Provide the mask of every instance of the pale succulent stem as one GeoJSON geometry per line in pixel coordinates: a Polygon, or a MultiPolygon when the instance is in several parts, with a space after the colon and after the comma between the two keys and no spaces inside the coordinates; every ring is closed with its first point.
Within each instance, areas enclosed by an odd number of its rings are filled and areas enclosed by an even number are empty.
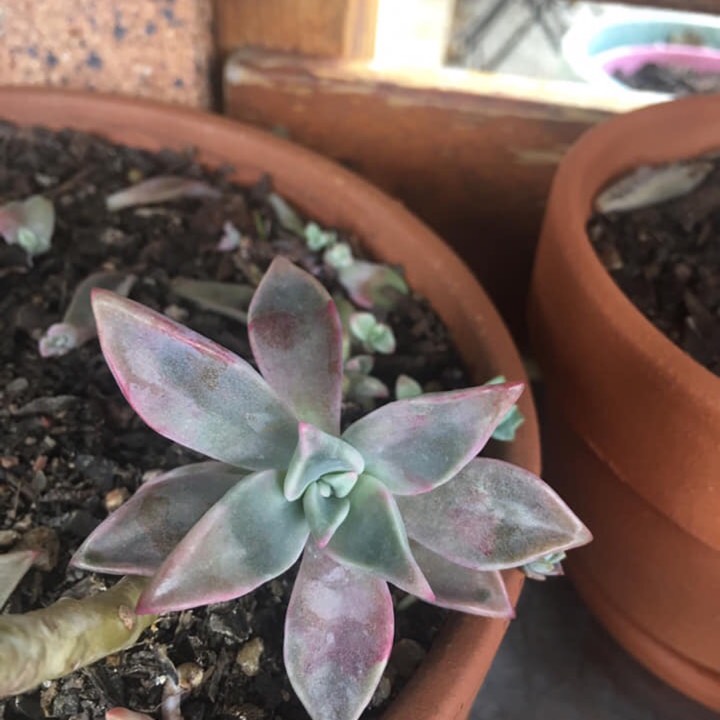
{"type": "Polygon", "coordinates": [[[136,616],[134,609],[140,594],[147,583],[147,578],[126,577],[108,591],[83,599],[61,599],[49,607],[24,614],[0,616],[0,697],[18,694],[34,687],[42,682],[62,676],[133,644],[139,636],[156,618],[151,615],[136,616]]]}

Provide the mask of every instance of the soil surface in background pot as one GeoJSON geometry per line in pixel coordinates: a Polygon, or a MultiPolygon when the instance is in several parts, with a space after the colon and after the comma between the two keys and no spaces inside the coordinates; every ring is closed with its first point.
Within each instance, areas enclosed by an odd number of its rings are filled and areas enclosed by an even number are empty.
{"type": "Polygon", "coordinates": [[[662,65],[655,63],[647,63],[632,73],[615,72],[614,76],[617,80],[630,88],[637,90],[665,93],[681,96],[683,95],[720,92],[720,74],[696,71],[690,68],[662,65]]]}
{"type": "MultiPolygon", "coordinates": [[[[204,170],[187,154],[147,152],[115,146],[99,138],[68,131],[22,130],[0,125],[0,203],[40,193],[54,202],[57,216],[53,247],[29,266],[22,250],[0,242],[0,553],[23,546],[42,548],[41,562],[28,573],[7,604],[6,612],[19,613],[49,605],[63,595],[81,597],[118,579],[69,569],[66,564],[81,541],[151,473],[204,459],[147,429],[121,395],[94,340],[63,357],[42,359],[38,353],[38,338],[53,323],[60,321],[78,282],[100,269],[127,269],[139,278],[129,296],[176,319],[250,360],[248,337],[243,324],[200,309],[172,294],[168,281],[178,276],[256,284],[276,253],[286,255],[317,277],[333,292],[340,292],[333,270],[301,240],[281,228],[268,203],[269,180],[247,190],[229,183],[226,172],[204,170]],[[105,206],[105,196],[142,178],[170,174],[203,179],[222,191],[222,197],[187,200],[109,212],[105,206]],[[238,249],[229,253],[216,249],[227,220],[243,234],[238,249]]],[[[162,617],[133,648],[24,695],[0,702],[0,716],[9,720],[50,717],[103,718],[106,707],[118,705],[156,714],[165,681],[184,663],[194,663],[202,670],[202,682],[186,699],[181,710],[185,719],[228,718],[297,720],[307,718],[286,677],[282,660],[283,623],[295,569],[241,599],[162,617]]],[[[398,346],[395,354],[377,357],[373,373],[392,389],[399,372],[414,376],[429,391],[470,385],[441,322],[421,297],[404,297],[385,319],[395,331],[398,346]]],[[[446,613],[417,601],[396,612],[396,649],[365,718],[377,718],[423,657],[446,613]]],[[[345,426],[366,412],[358,406],[347,402],[342,411],[345,426]]],[[[359,254],[357,239],[340,234],[359,254]]]]}
{"type": "Polygon", "coordinates": [[[678,198],[657,204],[623,212],[595,213],[588,222],[588,233],[597,254],[619,287],[644,315],[670,339],[708,369],[720,376],[720,163],[716,157],[706,159],[715,166],[702,183],[692,191],[678,198]]]}

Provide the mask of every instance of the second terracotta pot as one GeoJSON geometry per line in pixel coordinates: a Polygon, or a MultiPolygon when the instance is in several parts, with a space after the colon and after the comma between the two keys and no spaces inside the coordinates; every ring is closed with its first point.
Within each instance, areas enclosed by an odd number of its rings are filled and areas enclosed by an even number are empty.
{"type": "Polygon", "coordinates": [[[559,167],[550,196],[532,281],[530,315],[532,342],[546,381],[548,416],[545,472],[594,533],[595,542],[573,554],[568,567],[586,602],[627,649],[669,683],[714,709],[720,710],[720,378],[693,360],[644,318],[617,287],[595,255],[585,229],[595,195],[611,179],[642,164],[664,163],[720,148],[720,97],[702,96],[651,107],[615,118],[589,132],[573,147],[559,167]]]}

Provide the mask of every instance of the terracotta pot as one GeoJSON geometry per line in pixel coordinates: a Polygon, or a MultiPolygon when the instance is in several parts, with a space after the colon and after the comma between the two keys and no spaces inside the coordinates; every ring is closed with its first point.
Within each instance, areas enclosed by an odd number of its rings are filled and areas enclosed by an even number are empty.
{"type": "MultiPolygon", "coordinates": [[[[22,124],[39,124],[54,128],[68,127],[101,134],[117,142],[151,149],[196,147],[201,161],[209,165],[230,164],[236,169],[234,178],[242,183],[252,183],[268,172],[278,192],[320,222],[349,229],[361,237],[369,253],[380,259],[404,266],[411,286],[427,297],[447,325],[474,381],[480,383],[501,372],[509,378],[527,380],[521,362],[508,332],[487,297],[465,265],[430,230],[395,201],[351,173],[313,153],[263,132],[214,115],[145,102],[86,94],[24,89],[0,89],[0,116],[22,124]]],[[[383,718],[387,720],[459,720],[466,717],[507,627],[507,622],[454,614],[441,632],[423,664],[383,718]]],[[[498,456],[537,472],[539,468],[539,445],[537,421],[531,395],[526,391],[519,404],[527,419],[514,443],[496,447],[498,456]]],[[[514,602],[522,586],[522,574],[513,570],[505,575],[514,602]]]]}
{"type": "Polygon", "coordinates": [[[532,281],[530,310],[531,338],[547,383],[547,478],[556,485],[594,533],[595,542],[573,554],[568,567],[582,595],[614,635],[638,659],[672,685],[720,711],[720,378],[693,360],[652,325],[619,290],[597,258],[584,230],[594,196],[610,179],[641,164],[671,161],[720,147],[720,97],[700,96],[639,110],[614,119],[586,133],[569,152],[557,171],[547,210],[532,281]]]}

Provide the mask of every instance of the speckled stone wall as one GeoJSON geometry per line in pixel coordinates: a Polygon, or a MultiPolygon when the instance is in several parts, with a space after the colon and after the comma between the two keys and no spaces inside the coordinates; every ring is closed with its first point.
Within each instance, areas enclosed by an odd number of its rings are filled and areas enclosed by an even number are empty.
{"type": "Polygon", "coordinates": [[[0,0],[0,84],[15,85],[28,84],[90,89],[147,97],[188,105],[204,107],[211,101],[210,66],[213,47],[211,20],[212,0],[0,0]]]}

